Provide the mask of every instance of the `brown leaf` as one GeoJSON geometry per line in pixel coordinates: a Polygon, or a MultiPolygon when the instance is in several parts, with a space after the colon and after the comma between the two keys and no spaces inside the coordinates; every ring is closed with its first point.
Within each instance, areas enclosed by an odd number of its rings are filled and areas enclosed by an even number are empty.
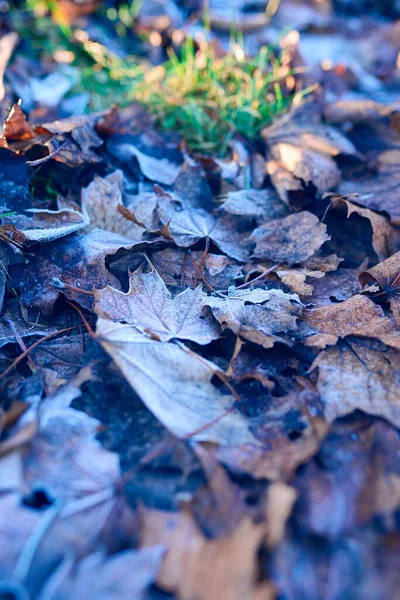
{"type": "Polygon", "coordinates": [[[382,152],[378,157],[375,164],[376,172],[372,172],[371,174],[363,175],[362,179],[356,179],[352,181],[343,181],[339,189],[340,193],[346,194],[356,192],[358,196],[357,202],[366,208],[389,215],[392,224],[397,226],[400,225],[400,206],[398,201],[398,197],[400,182],[400,150],[394,149],[382,152]]]}
{"type": "Polygon", "coordinates": [[[302,296],[308,296],[312,295],[315,283],[313,285],[306,282],[307,278],[320,279],[325,277],[326,273],[332,271],[336,271],[343,259],[339,258],[336,254],[325,256],[317,254],[306,260],[302,266],[294,267],[278,267],[275,271],[280,280],[291,289],[291,291],[302,296]]]}
{"type": "Polygon", "coordinates": [[[149,333],[155,338],[165,342],[175,338],[186,340],[191,340],[200,344],[207,344],[218,337],[218,328],[202,314],[202,303],[206,297],[200,286],[194,290],[188,288],[173,298],[159,275],[152,272],[147,274],[137,273],[131,273],[129,280],[129,291],[125,293],[111,287],[100,290],[95,290],[95,305],[94,309],[97,315],[105,319],[133,324],[139,329],[149,333]]]}
{"type": "Polygon", "coordinates": [[[166,591],[177,594],[180,600],[214,600],[219,597],[228,600],[271,600],[275,597],[271,585],[257,582],[257,556],[264,534],[264,524],[253,524],[249,518],[243,519],[237,529],[230,535],[208,540],[199,529],[190,514],[186,512],[175,513],[145,509],[141,511],[142,522],[141,535],[141,548],[161,543],[166,545],[167,552],[157,579],[158,585],[166,591]]]}
{"type": "Polygon", "coordinates": [[[138,220],[142,221],[142,227],[128,219],[119,211],[119,207],[122,202],[122,193],[123,175],[121,171],[116,171],[104,178],[96,176],[92,183],[86,188],[82,189],[82,209],[90,221],[87,230],[100,229],[128,237],[138,241],[142,239],[146,229],[146,225],[150,230],[152,223],[153,213],[156,206],[156,200],[154,194],[144,194],[129,210],[134,210],[138,220]]]}
{"type": "Polygon", "coordinates": [[[380,292],[371,294],[373,298],[383,298],[389,301],[391,309],[396,319],[397,324],[400,325],[400,252],[395,253],[384,261],[367,270],[362,272],[359,277],[360,282],[363,287],[372,282],[379,284],[380,292]]]}
{"type": "Polygon", "coordinates": [[[20,140],[24,140],[33,138],[35,134],[27,121],[26,116],[19,105],[20,104],[14,104],[7,118],[4,123],[4,135],[9,141],[20,140]]]}
{"type": "Polygon", "coordinates": [[[54,303],[61,292],[68,298],[76,301],[83,306],[90,308],[93,303],[93,296],[71,290],[68,285],[91,292],[95,286],[102,286],[111,285],[115,287],[119,287],[119,282],[107,269],[105,263],[106,257],[114,254],[122,248],[129,249],[135,246],[135,242],[127,238],[104,231],[93,231],[85,236],[76,234],[54,242],[48,247],[36,251],[34,256],[28,255],[26,264],[18,265],[11,267],[12,285],[20,291],[24,304],[29,307],[35,307],[48,315],[52,312],[54,303]]]}
{"type": "Polygon", "coordinates": [[[283,219],[270,222],[255,229],[250,239],[256,243],[256,247],[254,253],[256,257],[271,260],[274,262],[282,262],[290,265],[303,262],[309,258],[322,246],[324,242],[330,239],[326,232],[326,225],[320,222],[316,216],[306,210],[302,212],[293,214],[283,219]]]}
{"type": "Polygon", "coordinates": [[[220,370],[215,364],[200,357],[183,346],[167,342],[155,341],[137,330],[134,326],[110,322],[99,318],[96,331],[100,343],[116,363],[129,383],[149,409],[176,437],[184,437],[190,435],[193,440],[213,441],[219,444],[258,443],[250,432],[246,420],[232,408],[233,396],[223,395],[210,381],[220,370]]]}
{"type": "Polygon", "coordinates": [[[400,472],[397,459],[393,460],[400,450],[400,442],[394,428],[384,421],[361,415],[357,417],[337,420],[332,426],[317,456],[296,477],[296,486],[299,490],[301,499],[298,506],[301,525],[313,535],[336,538],[344,533],[368,522],[375,517],[383,518],[396,512],[400,505],[400,472]]]}
{"type": "Polygon", "coordinates": [[[400,406],[398,390],[400,381],[400,353],[373,340],[350,338],[347,342],[336,346],[320,353],[312,365],[311,370],[318,368],[318,374],[317,387],[325,406],[325,416],[331,422],[337,417],[351,413],[357,409],[386,419],[398,427],[400,423],[400,406]]]}
{"type": "Polygon", "coordinates": [[[340,180],[340,173],[332,157],[342,154],[355,156],[357,154],[353,145],[340,133],[331,127],[324,125],[321,120],[321,111],[316,101],[309,101],[296,106],[288,113],[280,117],[271,125],[264,128],[260,133],[270,148],[272,160],[267,165],[267,169],[276,188],[282,200],[289,205],[299,208],[310,202],[315,195],[320,195],[336,186],[340,180]]]}
{"type": "Polygon", "coordinates": [[[209,297],[203,300],[203,305],[210,307],[214,316],[223,327],[227,327],[242,338],[246,339],[267,348],[272,347],[275,342],[283,340],[273,334],[283,333],[297,328],[296,317],[301,310],[301,302],[296,294],[286,294],[280,290],[266,290],[254,288],[255,289],[231,290],[226,298],[216,297],[209,297]]]}
{"type": "Polygon", "coordinates": [[[400,350],[400,331],[396,330],[393,321],[385,316],[383,310],[371,300],[365,296],[357,295],[344,302],[308,311],[303,311],[302,318],[314,334],[306,338],[306,345],[321,348],[336,344],[339,338],[344,338],[352,335],[377,339],[387,345],[400,350]]]}
{"type": "Polygon", "coordinates": [[[397,250],[400,245],[400,234],[389,222],[383,215],[380,215],[369,209],[360,207],[355,204],[358,200],[357,194],[350,198],[354,201],[349,200],[345,197],[337,195],[333,195],[331,199],[333,207],[344,207],[347,212],[347,218],[354,214],[358,215],[369,220],[372,228],[372,245],[378,257],[381,261],[386,259],[391,254],[397,250]]]}

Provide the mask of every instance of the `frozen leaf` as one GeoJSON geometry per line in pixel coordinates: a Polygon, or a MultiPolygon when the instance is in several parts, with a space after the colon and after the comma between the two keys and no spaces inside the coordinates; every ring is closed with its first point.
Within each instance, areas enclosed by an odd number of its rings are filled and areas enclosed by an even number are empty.
{"type": "Polygon", "coordinates": [[[301,309],[301,302],[296,294],[287,294],[280,290],[244,289],[242,290],[231,290],[226,298],[216,297],[208,297],[203,302],[203,306],[209,306],[214,316],[222,326],[230,329],[237,335],[245,339],[261,345],[266,348],[271,348],[276,341],[283,341],[274,334],[286,332],[297,328],[296,317],[301,309]]]}
{"type": "Polygon", "coordinates": [[[95,311],[101,318],[132,324],[163,342],[169,341],[174,338],[193,341],[202,344],[207,344],[218,337],[218,330],[211,321],[202,314],[202,303],[206,297],[200,286],[194,290],[188,288],[173,298],[159,275],[152,272],[147,274],[137,273],[130,274],[130,286],[127,294],[110,287],[95,291],[95,311]]]}
{"type": "Polygon", "coordinates": [[[372,340],[351,338],[346,343],[338,345],[322,352],[318,355],[311,368],[313,370],[318,368],[318,376],[317,387],[325,406],[325,417],[330,421],[359,409],[369,414],[385,418],[399,428],[400,422],[400,404],[398,391],[400,383],[400,352],[372,340]]]}
{"type": "Polygon", "coordinates": [[[322,123],[321,116],[321,110],[316,101],[308,101],[293,107],[290,112],[280,117],[273,124],[266,127],[262,130],[262,135],[268,144],[272,146],[278,143],[287,143],[302,149],[314,151],[329,156],[337,156],[341,154],[348,155],[357,155],[356,150],[352,143],[337,130],[322,123]]]}
{"type": "Polygon", "coordinates": [[[254,523],[246,517],[232,534],[214,539],[207,539],[198,527],[192,516],[188,512],[175,513],[144,509],[142,513],[141,546],[145,547],[157,544],[165,544],[167,551],[157,581],[158,585],[166,591],[176,594],[182,600],[214,600],[219,597],[229,600],[255,600],[260,599],[271,600],[275,597],[272,588],[267,582],[259,583],[257,579],[257,554],[264,536],[264,525],[254,523]]]}
{"type": "Polygon", "coordinates": [[[389,516],[397,511],[400,504],[400,473],[397,462],[393,458],[400,450],[400,440],[393,427],[384,421],[360,414],[349,418],[337,420],[333,425],[316,457],[296,477],[296,486],[300,491],[299,511],[298,516],[302,526],[313,535],[324,537],[335,538],[360,525],[364,525],[374,518],[389,516]]]}
{"type": "Polygon", "coordinates": [[[245,419],[232,408],[233,396],[224,395],[211,383],[211,379],[220,370],[217,366],[181,346],[172,343],[156,341],[141,333],[133,326],[98,319],[97,332],[99,342],[114,360],[130,384],[153,414],[177,437],[183,437],[191,435],[191,439],[213,441],[219,444],[257,443],[249,430],[245,419]]]}
{"type": "Polygon", "coordinates": [[[25,237],[28,242],[34,242],[47,243],[75,232],[83,228],[88,225],[88,219],[78,211],[67,209],[58,211],[54,211],[39,209],[27,209],[28,215],[19,215],[3,218],[5,224],[9,223],[15,226],[25,237]]]}
{"type": "Polygon", "coordinates": [[[392,320],[386,317],[382,309],[366,296],[358,295],[343,302],[329,306],[303,312],[302,318],[309,327],[313,334],[306,339],[306,344],[313,347],[324,348],[328,345],[335,345],[339,338],[343,338],[351,335],[374,338],[389,346],[400,350],[400,331],[397,331],[392,320]]]}
{"type": "Polygon", "coordinates": [[[255,229],[250,239],[256,243],[256,247],[254,253],[256,257],[270,260],[280,263],[286,263],[290,265],[303,262],[312,256],[322,246],[324,242],[330,239],[326,232],[326,225],[320,222],[316,216],[306,210],[302,212],[293,214],[283,219],[270,222],[255,229]]]}
{"type": "MultiPolygon", "coordinates": [[[[320,400],[317,394],[306,392],[294,391],[285,396],[268,396],[267,403],[265,393],[262,397],[262,406],[258,415],[250,419],[251,430],[260,442],[259,446],[241,445],[215,448],[216,457],[233,472],[239,475],[247,474],[256,479],[267,479],[273,481],[280,481],[290,479],[299,466],[308,462],[316,453],[328,430],[328,425],[323,417],[320,400]]],[[[282,381],[282,377],[278,377],[278,381],[282,381]]]]}

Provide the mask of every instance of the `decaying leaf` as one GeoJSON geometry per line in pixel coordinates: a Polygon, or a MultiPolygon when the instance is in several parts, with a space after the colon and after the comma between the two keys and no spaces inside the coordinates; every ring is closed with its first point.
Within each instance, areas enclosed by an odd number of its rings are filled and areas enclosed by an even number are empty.
{"type": "Polygon", "coordinates": [[[387,345],[400,350],[400,331],[396,329],[392,320],[385,316],[382,309],[366,296],[359,295],[337,304],[303,312],[302,317],[312,333],[306,340],[307,345],[320,348],[336,344],[339,338],[344,338],[352,335],[377,339],[387,345]]]}
{"type": "Polygon", "coordinates": [[[282,341],[281,337],[274,335],[297,329],[296,318],[301,309],[301,304],[297,294],[287,294],[279,290],[264,290],[255,288],[251,290],[245,289],[235,291],[231,290],[226,298],[216,297],[209,297],[203,301],[203,306],[209,306],[214,316],[222,326],[230,329],[240,337],[258,344],[266,348],[272,347],[275,341],[282,341]]]}
{"type": "Polygon", "coordinates": [[[232,406],[233,396],[222,394],[211,382],[212,377],[220,370],[217,366],[181,346],[168,342],[156,341],[137,330],[134,326],[110,322],[100,318],[97,325],[97,335],[101,344],[114,360],[128,381],[146,405],[169,430],[177,437],[190,436],[194,440],[213,441],[219,444],[258,443],[250,432],[246,421],[232,406]]]}
{"type": "Polygon", "coordinates": [[[318,368],[318,376],[317,387],[325,406],[325,416],[330,421],[359,409],[369,414],[385,418],[398,427],[400,423],[400,406],[398,390],[400,382],[400,354],[394,349],[386,347],[379,342],[365,339],[351,338],[346,342],[324,351],[318,355],[311,368],[313,370],[318,368]]]}
{"type": "Polygon", "coordinates": [[[150,230],[152,223],[152,216],[156,206],[156,199],[154,194],[148,194],[129,208],[134,210],[137,220],[143,223],[142,227],[124,217],[118,209],[122,202],[122,193],[123,175],[121,171],[116,171],[104,178],[99,177],[95,177],[94,181],[86,188],[82,190],[82,210],[87,217],[90,223],[87,227],[87,231],[91,231],[95,228],[125,236],[138,241],[142,239],[146,225],[150,230]]]}
{"type": "Polygon", "coordinates": [[[357,196],[351,197],[352,201],[343,196],[333,195],[331,200],[334,207],[344,207],[347,212],[347,218],[354,214],[358,215],[369,220],[372,228],[372,245],[380,261],[384,260],[391,254],[397,250],[400,245],[400,234],[388,221],[383,215],[378,214],[367,208],[362,208],[353,202],[357,202],[357,196]]]}
{"type": "Polygon", "coordinates": [[[380,289],[379,293],[372,293],[372,297],[385,299],[389,301],[391,309],[396,319],[398,325],[400,322],[400,252],[397,252],[382,262],[367,270],[362,272],[359,277],[361,285],[364,287],[372,282],[378,284],[380,289]]]}
{"type": "Polygon", "coordinates": [[[236,215],[242,215],[248,217],[254,217],[263,222],[280,218],[287,216],[288,210],[284,203],[280,200],[272,189],[265,189],[259,190],[251,189],[249,190],[240,190],[233,192],[228,192],[226,200],[223,203],[221,208],[227,212],[236,215]]]}
{"type": "Polygon", "coordinates": [[[326,225],[319,222],[318,218],[310,212],[305,211],[290,215],[283,219],[270,222],[255,229],[251,237],[252,241],[256,242],[256,247],[254,251],[255,256],[259,258],[268,259],[274,262],[282,262],[290,265],[303,262],[312,256],[330,237],[326,234],[326,225]]]}
{"type": "Polygon", "coordinates": [[[274,596],[273,588],[268,584],[257,583],[257,575],[256,556],[264,535],[264,525],[252,523],[248,518],[244,519],[233,534],[212,540],[206,539],[189,513],[172,513],[145,509],[142,513],[142,529],[141,546],[146,547],[164,543],[168,549],[156,582],[162,589],[177,594],[181,600],[191,600],[196,597],[200,600],[213,600],[221,596],[229,600],[241,600],[245,598],[251,600],[272,600],[274,596]]]}
{"type": "Polygon", "coordinates": [[[400,226],[400,209],[398,199],[398,194],[400,183],[400,150],[397,149],[383,151],[378,157],[375,164],[376,171],[368,175],[364,174],[361,180],[347,181],[343,181],[339,188],[341,193],[345,194],[357,192],[358,196],[357,202],[366,208],[388,215],[393,225],[400,226]]]}
{"type": "Polygon", "coordinates": [[[321,110],[315,102],[307,102],[294,107],[290,112],[262,130],[261,135],[270,147],[271,159],[267,164],[267,169],[274,185],[283,201],[292,206],[299,208],[309,203],[315,197],[335,187],[340,181],[340,172],[333,158],[341,154],[355,156],[357,152],[351,142],[335,129],[324,125],[321,120],[321,110]]]}
{"type": "Polygon", "coordinates": [[[27,306],[38,308],[46,314],[51,313],[55,301],[61,292],[67,297],[86,307],[92,307],[93,299],[91,295],[75,291],[69,286],[91,292],[95,286],[111,285],[117,287],[120,282],[106,269],[105,260],[108,255],[112,255],[122,248],[129,249],[135,245],[134,241],[116,234],[97,230],[85,235],[76,234],[55,242],[47,249],[37,251],[34,256],[28,255],[26,263],[12,267],[12,285],[20,291],[22,299],[27,306]]]}
{"type": "Polygon", "coordinates": [[[200,344],[207,344],[218,337],[218,330],[213,324],[202,312],[202,303],[206,297],[200,286],[194,290],[188,288],[173,298],[159,275],[152,272],[147,274],[137,273],[130,273],[130,289],[126,294],[110,287],[95,291],[95,311],[99,317],[106,319],[133,324],[140,330],[148,333],[163,342],[175,339],[191,340],[200,344]]]}

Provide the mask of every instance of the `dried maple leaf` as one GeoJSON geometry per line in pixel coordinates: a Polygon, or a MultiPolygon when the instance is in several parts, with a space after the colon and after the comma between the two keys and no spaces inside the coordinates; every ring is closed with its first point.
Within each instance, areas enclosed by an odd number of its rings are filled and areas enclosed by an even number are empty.
{"type": "Polygon", "coordinates": [[[210,319],[206,318],[202,312],[202,303],[206,297],[200,286],[194,290],[188,288],[173,298],[159,275],[155,273],[141,274],[143,273],[130,273],[129,284],[129,290],[126,294],[110,287],[95,291],[95,305],[94,309],[97,315],[105,319],[133,324],[142,331],[150,333],[153,337],[165,342],[174,338],[193,341],[202,344],[207,344],[218,337],[219,333],[217,328],[210,319]]]}
{"type": "Polygon", "coordinates": [[[170,236],[179,247],[189,247],[206,238],[211,240],[227,255],[240,261],[246,261],[250,254],[250,244],[248,239],[250,232],[250,225],[245,218],[234,215],[224,214],[217,219],[206,211],[200,208],[195,208],[184,199],[175,195],[160,193],[158,197],[158,206],[157,213],[162,224],[168,226],[170,236]]]}
{"type": "Polygon", "coordinates": [[[330,197],[333,207],[344,208],[347,212],[347,218],[354,214],[358,215],[369,220],[372,228],[372,245],[380,261],[384,260],[399,248],[400,244],[400,234],[389,222],[383,215],[380,215],[369,209],[357,206],[358,196],[355,194],[349,197],[351,201],[346,197],[335,194],[330,197]]]}
{"type": "Polygon", "coordinates": [[[271,159],[267,164],[267,169],[276,188],[282,200],[289,205],[300,208],[311,201],[315,195],[319,195],[335,187],[340,182],[340,173],[332,157],[342,154],[353,155],[357,154],[353,145],[340,133],[331,127],[324,125],[321,120],[321,111],[316,102],[309,101],[296,106],[290,111],[262,130],[261,135],[270,147],[271,159]]]}
{"type": "Polygon", "coordinates": [[[325,416],[330,421],[359,409],[369,414],[385,418],[396,426],[400,426],[400,405],[398,392],[400,381],[400,352],[372,340],[351,338],[348,341],[320,353],[312,365],[311,370],[318,368],[318,374],[317,387],[325,407],[325,416]]]}
{"type": "Polygon", "coordinates": [[[177,437],[184,437],[190,435],[193,440],[213,441],[219,444],[257,443],[254,437],[249,430],[246,420],[232,408],[233,396],[223,394],[210,382],[214,375],[221,371],[215,364],[198,356],[184,347],[168,342],[155,341],[137,330],[134,326],[115,323],[99,318],[96,331],[100,343],[116,363],[128,381],[152,413],[177,437]]]}
{"type": "Polygon", "coordinates": [[[209,306],[214,316],[222,326],[230,329],[240,337],[258,344],[266,348],[272,347],[275,341],[284,341],[274,334],[283,333],[297,328],[296,317],[301,310],[301,302],[296,294],[287,294],[280,290],[247,289],[239,290],[231,290],[226,298],[216,297],[208,297],[203,302],[203,306],[209,306]]]}
{"type": "Polygon", "coordinates": [[[397,252],[384,261],[365,271],[361,272],[359,278],[360,282],[363,287],[373,282],[378,284],[380,289],[378,293],[372,293],[371,298],[384,299],[389,301],[391,309],[396,319],[397,324],[400,325],[400,252],[397,252]]]}
{"type": "Polygon", "coordinates": [[[262,543],[265,528],[263,524],[255,524],[248,518],[244,518],[232,534],[214,539],[207,539],[198,527],[192,516],[188,512],[173,513],[147,509],[142,509],[141,514],[141,547],[153,546],[155,544],[165,544],[167,551],[157,581],[158,585],[165,590],[176,594],[182,600],[214,600],[219,597],[228,600],[272,600],[275,596],[271,585],[266,582],[261,583],[257,582],[257,553],[262,543]]]}
{"type": "Polygon", "coordinates": [[[94,302],[91,293],[95,286],[102,286],[111,285],[115,287],[119,287],[119,282],[107,269],[105,263],[106,257],[115,253],[122,248],[131,249],[136,243],[130,239],[111,233],[97,230],[86,235],[74,234],[65,239],[57,240],[47,247],[36,251],[34,256],[28,254],[26,263],[11,267],[10,272],[13,286],[21,293],[22,300],[26,306],[39,308],[46,315],[52,312],[54,303],[61,292],[70,299],[75,300],[83,306],[90,308],[94,302]],[[89,295],[75,291],[69,287],[90,291],[89,295]]]}
{"type": "Polygon", "coordinates": [[[302,296],[309,296],[313,294],[314,287],[315,283],[311,284],[306,282],[307,278],[319,279],[324,278],[327,272],[336,271],[343,259],[339,258],[336,254],[325,256],[317,254],[306,260],[302,265],[297,267],[281,266],[275,269],[275,273],[283,283],[289,287],[291,291],[302,296]]]}
{"type": "Polygon", "coordinates": [[[400,331],[397,331],[392,320],[386,317],[382,309],[366,296],[358,295],[340,303],[308,311],[303,311],[302,318],[313,334],[306,338],[306,345],[321,348],[336,344],[339,338],[344,338],[351,335],[378,339],[383,343],[400,350],[400,331]]]}
{"type": "Polygon", "coordinates": [[[326,225],[320,222],[316,216],[307,211],[292,214],[283,219],[272,221],[255,229],[250,239],[257,244],[253,254],[259,258],[272,260],[274,262],[282,262],[290,265],[303,262],[309,258],[322,246],[324,242],[330,239],[326,232],[326,225]]]}
{"type": "Polygon", "coordinates": [[[400,205],[398,201],[398,195],[400,187],[400,150],[395,149],[382,152],[378,157],[375,163],[376,172],[365,175],[364,173],[362,179],[355,179],[351,181],[343,181],[339,189],[340,193],[344,194],[357,192],[358,196],[357,202],[366,208],[389,215],[392,224],[397,226],[400,225],[400,205]]]}
{"type": "Polygon", "coordinates": [[[154,211],[156,207],[156,196],[152,194],[143,194],[138,197],[138,201],[129,206],[129,210],[134,211],[137,219],[141,224],[141,226],[124,217],[118,209],[122,202],[122,193],[123,175],[121,171],[116,171],[104,178],[97,176],[90,185],[82,190],[82,209],[90,222],[86,230],[100,229],[125,236],[138,241],[142,239],[147,227],[151,229],[154,211]]]}

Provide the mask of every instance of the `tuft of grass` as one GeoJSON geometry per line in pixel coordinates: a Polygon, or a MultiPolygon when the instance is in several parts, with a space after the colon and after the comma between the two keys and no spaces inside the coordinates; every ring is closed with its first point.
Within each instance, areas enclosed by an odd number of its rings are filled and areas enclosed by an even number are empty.
{"type": "Polygon", "coordinates": [[[169,59],[161,66],[143,72],[142,77],[133,82],[131,97],[143,103],[149,111],[157,116],[157,124],[164,129],[171,129],[178,132],[185,141],[189,149],[204,153],[215,153],[224,155],[233,136],[237,133],[252,140],[256,139],[261,127],[271,122],[273,117],[286,109],[293,98],[284,96],[279,84],[280,74],[280,62],[272,46],[263,46],[255,57],[249,58],[245,54],[239,39],[231,42],[229,52],[219,57],[213,45],[205,41],[196,49],[193,39],[188,37],[183,45],[179,56],[171,49],[169,53],[169,59]]]}
{"type": "MultiPolygon", "coordinates": [[[[245,56],[243,41],[233,32],[228,52],[222,55],[205,39],[197,43],[189,36],[177,52],[168,48],[168,61],[156,67],[134,56],[121,59],[100,43],[92,41],[86,32],[71,26],[57,19],[56,4],[53,0],[27,0],[25,6],[28,17],[28,27],[18,27],[22,34],[38,51],[42,58],[51,58],[64,49],[72,58],[71,65],[76,68],[77,81],[69,94],[88,92],[90,96],[89,110],[100,110],[116,103],[123,106],[133,100],[143,103],[149,112],[156,116],[156,126],[179,133],[189,150],[209,154],[226,155],[230,143],[235,133],[255,141],[261,128],[271,122],[274,116],[286,110],[293,97],[283,93],[281,88],[282,74],[288,75],[287,69],[282,70],[279,54],[275,46],[263,46],[255,57],[245,56]]],[[[122,5],[118,12],[114,9],[105,11],[103,16],[114,23],[116,35],[125,35],[127,30],[133,28],[139,0],[129,5],[122,5]]]]}

